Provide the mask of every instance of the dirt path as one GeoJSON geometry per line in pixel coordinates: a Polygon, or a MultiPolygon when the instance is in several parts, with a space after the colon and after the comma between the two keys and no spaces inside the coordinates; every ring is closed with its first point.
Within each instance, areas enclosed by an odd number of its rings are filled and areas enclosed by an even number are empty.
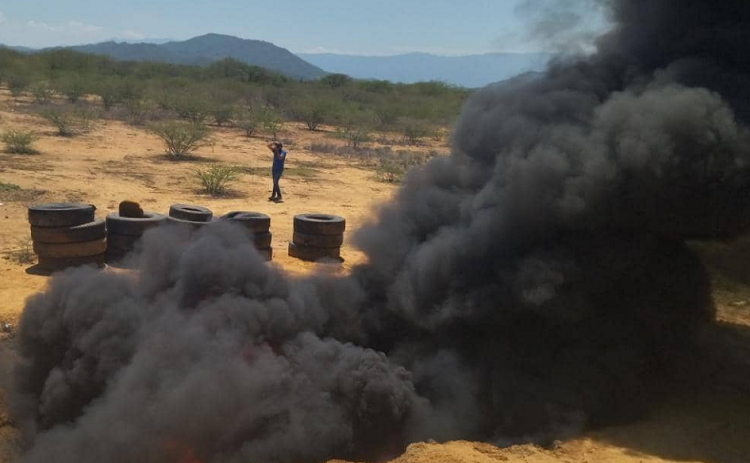
{"type": "MultiPolygon", "coordinates": [[[[333,143],[325,133],[312,133],[290,126],[282,136],[289,149],[288,174],[281,182],[286,202],[278,204],[267,202],[271,180],[265,173],[271,163],[263,138],[248,139],[235,129],[216,129],[216,145],[198,152],[199,160],[175,163],[163,157],[160,140],[144,131],[114,121],[100,121],[90,133],[69,139],[54,137],[51,128],[38,118],[22,114],[4,90],[0,92],[0,128],[30,128],[42,135],[36,145],[41,154],[28,156],[0,153],[0,182],[18,185],[22,191],[0,192],[0,252],[15,250],[29,235],[25,209],[30,203],[56,201],[83,201],[97,205],[99,218],[117,209],[118,202],[125,199],[137,200],[149,211],[165,212],[170,204],[179,202],[201,204],[220,214],[235,210],[254,210],[271,215],[275,264],[294,274],[305,274],[317,266],[287,257],[285,248],[292,235],[292,216],[303,212],[325,212],[346,216],[349,231],[358,228],[371,214],[372,208],[390,199],[396,187],[376,181],[371,171],[351,165],[336,157],[310,153],[306,148],[313,142],[333,143]],[[259,175],[244,173],[230,198],[216,199],[198,193],[192,177],[194,169],[209,161],[256,168],[259,175]]],[[[703,390],[688,389],[675,394],[650,416],[635,424],[601,430],[557,445],[554,449],[520,446],[500,449],[488,444],[464,442],[412,444],[394,463],[487,463],[491,462],[530,463],[638,463],[651,462],[746,463],[750,460],[750,398],[737,392],[707,388],[703,390]]],[[[28,269],[32,266],[1,259],[0,264],[0,322],[15,324],[27,297],[43,289],[49,279],[28,269]]],[[[0,461],[8,461],[17,433],[8,425],[0,396],[0,461]]],[[[346,242],[342,252],[345,263],[326,267],[332,272],[345,273],[365,257],[346,242]]],[[[750,323],[749,311],[728,301],[720,310],[722,319],[734,323],[750,323]]]]}

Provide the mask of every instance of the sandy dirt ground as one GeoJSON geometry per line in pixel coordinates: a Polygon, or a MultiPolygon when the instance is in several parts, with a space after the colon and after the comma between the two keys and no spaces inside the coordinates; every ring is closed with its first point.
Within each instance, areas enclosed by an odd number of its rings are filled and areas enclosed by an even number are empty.
{"type": "MultiPolygon", "coordinates": [[[[345,273],[366,257],[346,242],[342,250],[343,263],[323,266],[294,260],[286,255],[287,244],[292,236],[292,217],[298,213],[321,212],[343,215],[347,220],[347,230],[354,230],[369,218],[377,205],[388,201],[395,191],[395,186],[377,181],[372,170],[330,155],[310,153],[310,143],[341,143],[324,132],[311,133],[289,124],[281,135],[288,149],[287,174],[282,181],[285,203],[267,202],[270,191],[270,157],[263,137],[247,138],[234,128],[215,128],[215,146],[201,149],[193,161],[174,162],[165,158],[160,140],[144,130],[115,121],[98,121],[89,133],[70,138],[54,137],[54,129],[41,119],[23,112],[24,101],[14,101],[0,88],[0,132],[12,128],[32,129],[38,133],[37,155],[0,154],[0,182],[19,185],[22,191],[0,191],[0,256],[18,249],[30,237],[25,208],[32,203],[78,201],[95,204],[100,218],[116,210],[120,200],[137,200],[146,210],[165,213],[172,203],[191,203],[209,207],[217,215],[234,210],[260,211],[272,216],[274,263],[292,274],[305,274],[322,267],[328,272],[345,273]],[[194,169],[210,162],[258,168],[257,174],[243,174],[229,197],[217,199],[199,193],[193,178],[194,169]]],[[[588,432],[545,449],[530,445],[501,448],[481,442],[415,443],[392,463],[488,463],[492,462],[529,463],[634,463],[671,462],[704,463],[750,463],[750,397],[743,391],[711,384],[710,378],[700,378],[676,389],[650,415],[635,423],[588,432]]],[[[36,273],[32,264],[20,264],[0,258],[0,323],[16,324],[26,297],[44,289],[50,277],[36,273]]],[[[750,330],[750,293],[745,290],[718,294],[719,317],[731,329],[750,330]]],[[[0,461],[11,461],[11,451],[19,437],[6,413],[0,395],[0,461]]],[[[420,149],[446,149],[444,143],[431,141],[420,149]]],[[[0,333],[0,341],[12,342],[7,334],[0,333]]]]}

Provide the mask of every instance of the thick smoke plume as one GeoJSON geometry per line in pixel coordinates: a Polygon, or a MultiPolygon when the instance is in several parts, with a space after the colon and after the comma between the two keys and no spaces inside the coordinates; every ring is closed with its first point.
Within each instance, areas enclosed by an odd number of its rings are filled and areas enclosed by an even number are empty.
{"type": "Polygon", "coordinates": [[[546,74],[525,76],[484,89],[470,98],[455,129],[453,154],[412,173],[398,193],[355,238],[369,258],[351,277],[293,279],[262,263],[241,231],[225,227],[192,235],[183,230],[154,230],[147,234],[138,272],[126,274],[79,269],[54,278],[48,291],[29,300],[22,321],[10,395],[29,442],[27,462],[271,462],[320,461],[332,457],[380,460],[418,439],[486,438],[500,443],[557,438],[586,426],[626,419],[650,404],[652,383],[713,314],[708,281],[701,264],[682,240],[735,237],[750,224],[750,63],[745,59],[750,45],[750,3],[743,0],[622,0],[605,2],[615,28],[598,40],[597,54],[553,63],[546,74]]]}

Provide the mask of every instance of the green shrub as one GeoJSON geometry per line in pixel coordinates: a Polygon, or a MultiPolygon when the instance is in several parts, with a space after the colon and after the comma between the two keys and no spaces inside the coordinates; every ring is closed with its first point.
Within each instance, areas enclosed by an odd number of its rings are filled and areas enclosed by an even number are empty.
{"type": "Polygon", "coordinates": [[[65,96],[70,103],[77,103],[86,93],[89,84],[79,75],[71,74],[65,76],[57,81],[54,88],[61,94],[65,96]]]}
{"type": "Polygon", "coordinates": [[[76,123],[73,113],[64,109],[58,108],[47,110],[41,113],[41,116],[54,126],[57,130],[57,135],[60,136],[69,137],[75,135],[76,133],[75,127],[76,123]]]}
{"type": "Polygon", "coordinates": [[[21,191],[21,189],[18,185],[9,183],[5,183],[1,181],[0,182],[0,192],[14,192],[21,191]]]}
{"type": "Polygon", "coordinates": [[[2,141],[6,146],[6,152],[17,154],[35,154],[36,152],[32,145],[36,139],[36,135],[31,131],[11,130],[2,134],[2,141]]]}
{"type": "Polygon", "coordinates": [[[326,122],[333,112],[333,105],[331,101],[323,97],[317,98],[303,98],[297,101],[294,110],[295,116],[305,123],[308,130],[313,131],[317,130],[320,125],[326,122]]]}
{"type": "Polygon", "coordinates": [[[78,131],[83,132],[87,132],[91,130],[93,126],[95,120],[99,119],[99,114],[95,111],[87,109],[84,107],[75,110],[74,114],[75,118],[74,123],[77,127],[78,131]]]}
{"type": "Polygon", "coordinates": [[[282,119],[280,114],[275,110],[265,106],[257,115],[260,126],[267,132],[272,134],[274,140],[277,140],[278,133],[281,129],[282,125],[282,119]]]}
{"type": "Polygon", "coordinates": [[[332,88],[339,88],[345,86],[352,81],[352,78],[344,74],[330,74],[323,77],[318,81],[323,85],[332,88]]]}
{"type": "Polygon", "coordinates": [[[239,113],[235,122],[238,127],[242,129],[247,137],[250,137],[254,135],[260,125],[257,114],[256,114],[251,111],[244,111],[239,113]]]}
{"type": "Polygon", "coordinates": [[[33,264],[36,260],[36,256],[33,249],[33,241],[27,237],[28,238],[16,239],[15,246],[10,250],[6,252],[5,257],[8,261],[21,265],[33,264]]]}
{"type": "Polygon", "coordinates": [[[204,124],[209,115],[210,111],[210,103],[201,94],[182,94],[173,101],[174,109],[180,118],[186,119],[194,124],[204,124]]]}
{"type": "Polygon", "coordinates": [[[429,135],[430,129],[424,121],[409,118],[405,118],[400,121],[400,123],[405,142],[414,145],[418,144],[419,140],[429,135]]]}
{"type": "Polygon", "coordinates": [[[128,122],[134,125],[143,125],[148,119],[151,112],[151,107],[148,102],[140,98],[136,98],[125,101],[124,105],[128,122]]]}
{"type": "Polygon", "coordinates": [[[17,97],[21,95],[28,87],[31,81],[29,75],[22,73],[14,73],[7,78],[8,86],[12,96],[17,97]]]}
{"type": "Polygon", "coordinates": [[[218,197],[226,195],[229,185],[236,181],[239,175],[239,169],[235,167],[215,165],[204,169],[197,169],[195,172],[195,177],[205,193],[212,195],[210,196],[218,197]]]}
{"type": "Polygon", "coordinates": [[[378,180],[388,183],[400,183],[411,169],[422,166],[438,154],[434,152],[426,153],[417,153],[402,151],[383,156],[378,157],[378,164],[376,170],[378,180]]]}
{"type": "Polygon", "coordinates": [[[96,86],[95,93],[100,97],[104,111],[110,111],[116,104],[120,103],[123,99],[122,91],[119,80],[111,78],[98,83],[100,84],[96,86]]]}
{"type": "Polygon", "coordinates": [[[235,115],[235,111],[233,106],[226,104],[228,105],[218,105],[211,109],[210,113],[214,120],[217,126],[221,127],[222,125],[231,123],[235,115]]]}
{"type": "Polygon", "coordinates": [[[202,147],[210,145],[210,131],[204,125],[181,122],[170,121],[165,123],[156,124],[151,127],[151,131],[162,139],[165,144],[165,151],[168,156],[174,159],[179,159],[188,156],[196,150],[202,147]]]}
{"type": "Polygon", "coordinates": [[[350,148],[355,149],[359,149],[362,144],[370,140],[371,128],[373,125],[373,118],[371,114],[360,112],[349,112],[343,116],[342,120],[338,129],[339,134],[347,143],[350,148]]]}
{"type": "Polygon", "coordinates": [[[37,83],[31,87],[31,92],[35,99],[38,104],[45,105],[51,103],[54,97],[55,93],[53,89],[49,84],[45,83],[37,83]]]}

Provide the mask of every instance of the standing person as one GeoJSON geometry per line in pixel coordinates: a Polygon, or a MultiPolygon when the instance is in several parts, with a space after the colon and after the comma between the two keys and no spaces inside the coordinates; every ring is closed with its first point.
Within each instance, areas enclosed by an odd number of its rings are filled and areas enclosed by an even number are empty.
{"type": "Polygon", "coordinates": [[[282,194],[279,185],[279,181],[283,173],[284,167],[284,163],[286,158],[287,152],[283,150],[283,144],[278,141],[268,143],[267,147],[273,152],[272,176],[273,180],[273,187],[272,196],[268,199],[271,201],[282,201],[282,194]]]}

